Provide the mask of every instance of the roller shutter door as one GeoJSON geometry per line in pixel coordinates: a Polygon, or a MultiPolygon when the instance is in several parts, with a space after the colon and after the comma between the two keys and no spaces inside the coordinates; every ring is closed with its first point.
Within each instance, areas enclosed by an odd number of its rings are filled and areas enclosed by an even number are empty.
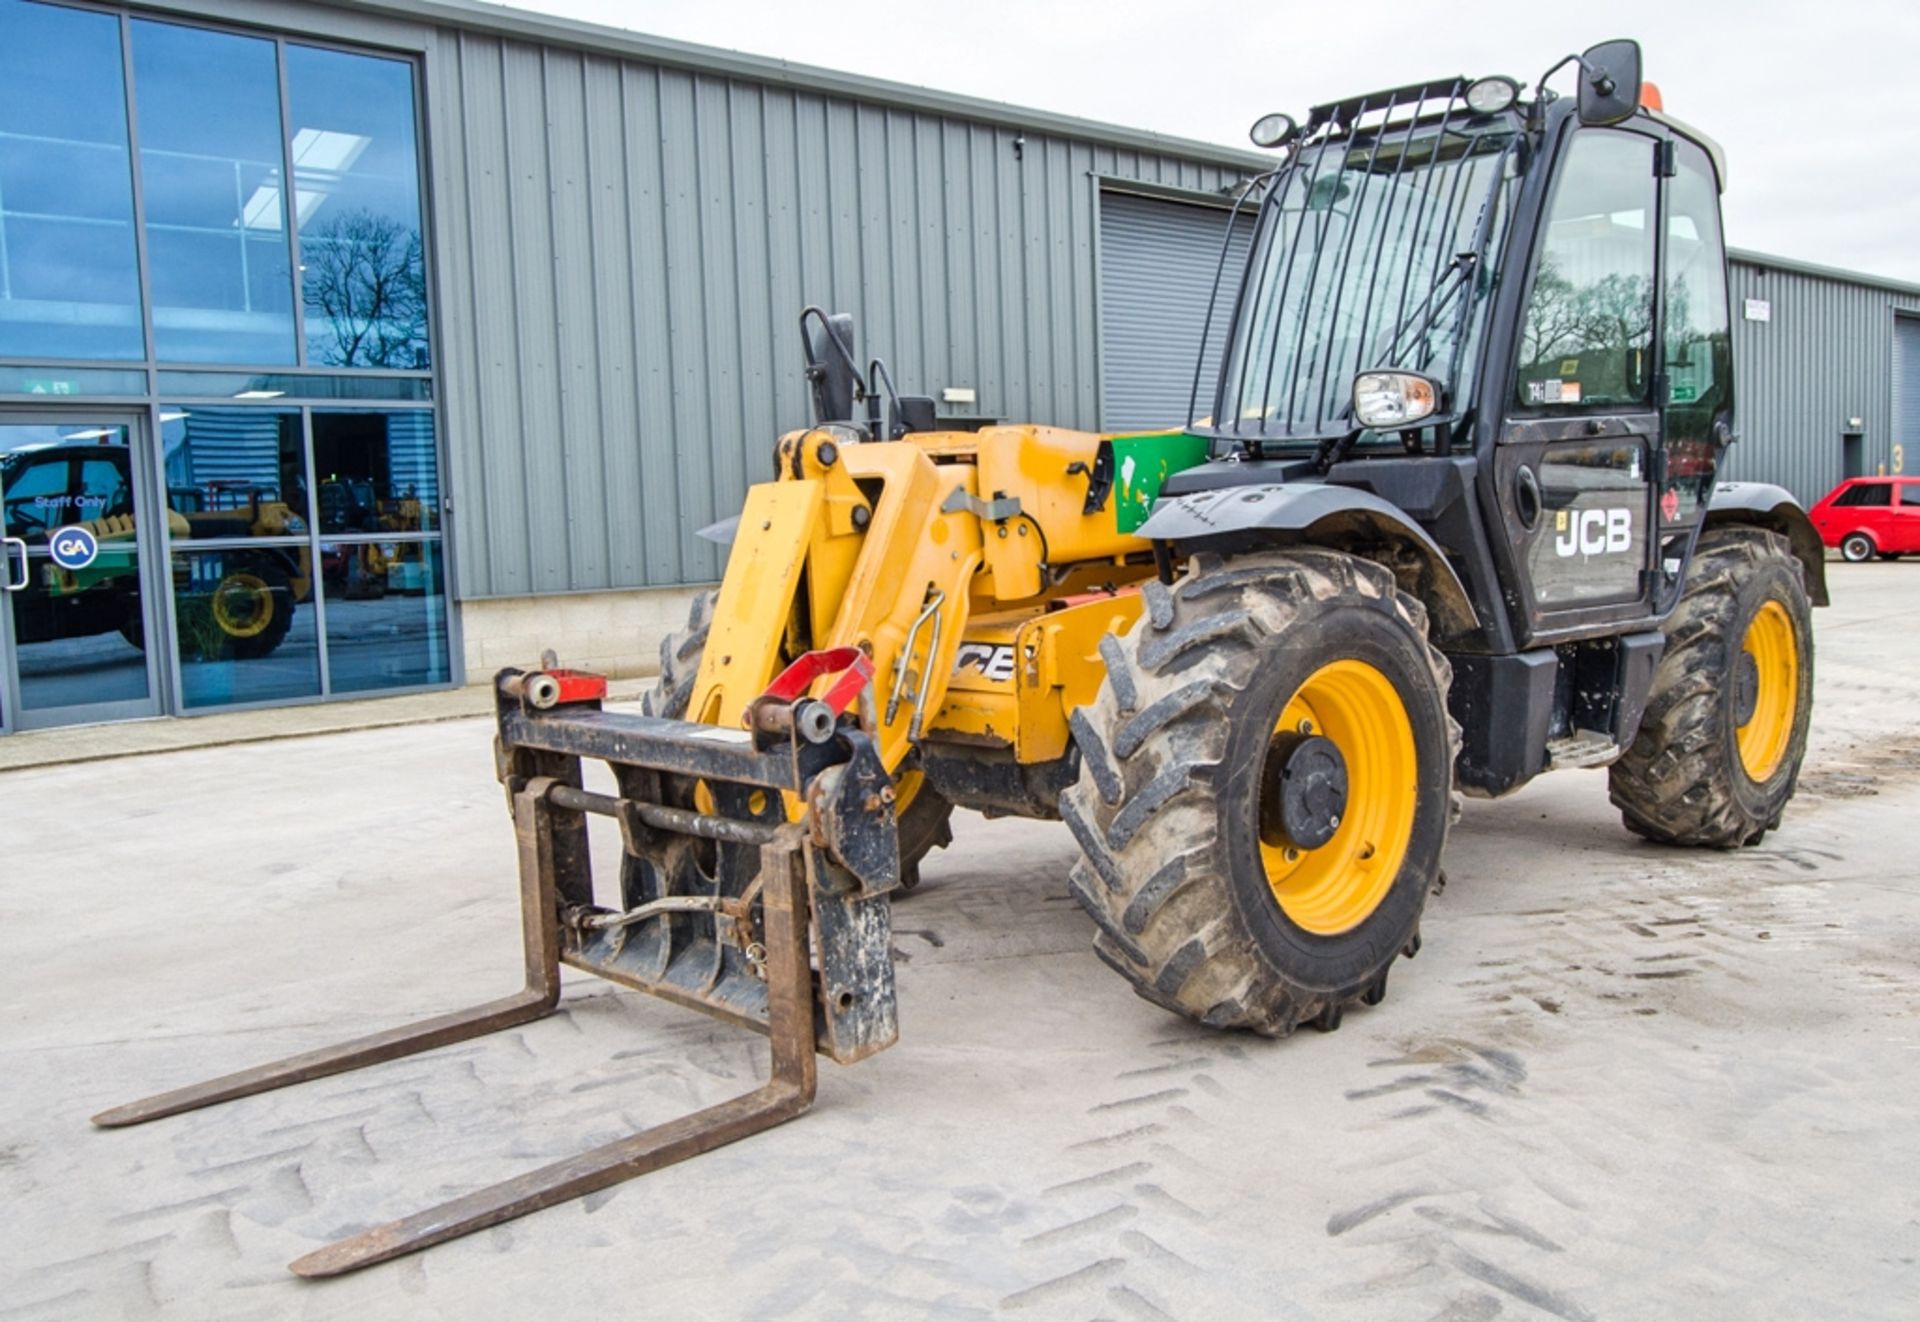
{"type": "MultiPolygon", "coordinates": [[[[1229,211],[1105,190],[1101,196],[1101,232],[1102,428],[1111,431],[1173,427],[1186,423],[1189,400],[1229,211]]],[[[1238,221],[1208,345],[1208,361],[1202,373],[1198,412],[1207,414],[1223,336],[1251,228],[1248,211],[1238,221]]]]}
{"type": "Polygon", "coordinates": [[[1894,393],[1895,418],[1892,439],[1901,446],[1902,471],[1909,474],[1920,473],[1920,318],[1895,317],[1894,393]]]}

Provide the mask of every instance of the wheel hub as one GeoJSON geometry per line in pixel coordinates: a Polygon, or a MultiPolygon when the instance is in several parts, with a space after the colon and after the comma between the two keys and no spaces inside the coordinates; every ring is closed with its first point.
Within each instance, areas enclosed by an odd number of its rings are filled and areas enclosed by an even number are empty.
{"type": "Polygon", "coordinates": [[[1751,651],[1742,650],[1738,655],[1733,674],[1732,699],[1734,710],[1734,723],[1736,727],[1747,725],[1752,719],[1758,705],[1759,672],[1757,659],[1751,651]]]}
{"type": "Polygon", "coordinates": [[[1287,733],[1274,737],[1264,766],[1261,799],[1261,839],[1270,846],[1313,850],[1332,840],[1348,807],[1349,781],[1346,760],[1333,740],[1315,734],[1287,733]]]}

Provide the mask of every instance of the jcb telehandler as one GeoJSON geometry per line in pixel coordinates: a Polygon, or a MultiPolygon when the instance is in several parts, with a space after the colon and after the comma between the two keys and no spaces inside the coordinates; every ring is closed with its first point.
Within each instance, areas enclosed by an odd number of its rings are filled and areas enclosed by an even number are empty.
{"type": "Polygon", "coordinates": [[[889,908],[957,807],[1064,819],[1085,854],[1065,879],[1097,924],[1096,951],[1146,999],[1207,1024],[1279,1036],[1381,1001],[1394,960],[1419,948],[1421,909],[1438,876],[1456,790],[1498,796],[1550,767],[1610,765],[1611,794],[1631,829],[1656,841],[1723,847],[1752,844],[1776,824],[1795,787],[1811,711],[1810,603],[1826,602],[1819,539],[1784,490],[1714,482],[1735,433],[1717,149],[1643,94],[1637,45],[1610,41],[1575,58],[1575,99],[1501,78],[1444,79],[1260,120],[1254,141],[1283,153],[1242,199],[1256,202],[1245,266],[1223,278],[1221,367],[1179,431],[1108,437],[1028,425],[936,431],[929,399],[897,396],[878,362],[860,368],[848,319],[803,315],[816,424],[784,435],[734,527],[724,581],[663,650],[662,672],[640,715],[603,711],[604,681],[546,664],[497,676],[498,764],[519,836],[527,988],[505,1000],[174,1092],[97,1116],[103,1126],[132,1123],[472,1037],[553,1010],[563,963],[769,1033],[772,1073],[759,1091],[346,1240],[294,1263],[302,1275],[329,1275],[416,1249],[633,1176],[783,1121],[811,1104],[816,1053],[858,1061],[897,1036],[889,908]],[[617,894],[595,893],[584,839],[590,815],[616,821],[625,847],[617,894]],[[611,764],[616,793],[583,789],[583,758],[611,764]]]}

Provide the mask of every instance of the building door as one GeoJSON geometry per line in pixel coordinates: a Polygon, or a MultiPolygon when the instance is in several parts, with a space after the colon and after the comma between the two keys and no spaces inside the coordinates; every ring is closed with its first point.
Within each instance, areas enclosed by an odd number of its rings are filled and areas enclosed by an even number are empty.
{"type": "Polygon", "coordinates": [[[1108,431],[1143,431],[1181,427],[1191,420],[1188,411],[1204,334],[1206,359],[1201,371],[1196,413],[1209,413],[1221,350],[1252,231],[1252,209],[1244,210],[1234,228],[1234,246],[1222,269],[1221,256],[1230,211],[1224,207],[1183,203],[1107,190],[1101,193],[1099,222],[1102,371],[1101,427],[1108,431]],[[1221,274],[1221,289],[1208,332],[1208,312],[1217,272],[1221,274]]]}
{"type": "Polygon", "coordinates": [[[0,600],[0,732],[153,715],[159,711],[154,619],[158,562],[158,538],[142,426],[135,417],[0,415],[0,507],[4,508],[5,590],[0,600]]]}
{"type": "Polygon", "coordinates": [[[1892,439],[1891,462],[1886,471],[1896,475],[1908,470],[1907,455],[1920,455],[1920,317],[1896,316],[1895,322],[1894,387],[1894,421],[1892,439]]]}

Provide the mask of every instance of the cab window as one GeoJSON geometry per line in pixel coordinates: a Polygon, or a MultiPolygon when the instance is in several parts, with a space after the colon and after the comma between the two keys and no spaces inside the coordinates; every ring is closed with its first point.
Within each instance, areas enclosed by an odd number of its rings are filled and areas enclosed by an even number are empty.
{"type": "Polygon", "coordinates": [[[1920,507],[1920,482],[1909,482],[1901,484],[1900,504],[1904,507],[1911,508],[1920,507]]]}
{"type": "Polygon", "coordinates": [[[1667,376],[1668,436],[1705,437],[1713,416],[1730,404],[1731,338],[1717,191],[1711,162],[1704,150],[1690,141],[1675,139],[1675,175],[1669,185],[1665,287],[1664,344],[1667,376]]]}
{"type": "Polygon", "coordinates": [[[1652,139],[1624,132],[1590,129],[1577,132],[1561,160],[1522,325],[1515,392],[1516,405],[1530,409],[1645,403],[1647,399],[1653,322],[1656,191],[1652,139]]]}

